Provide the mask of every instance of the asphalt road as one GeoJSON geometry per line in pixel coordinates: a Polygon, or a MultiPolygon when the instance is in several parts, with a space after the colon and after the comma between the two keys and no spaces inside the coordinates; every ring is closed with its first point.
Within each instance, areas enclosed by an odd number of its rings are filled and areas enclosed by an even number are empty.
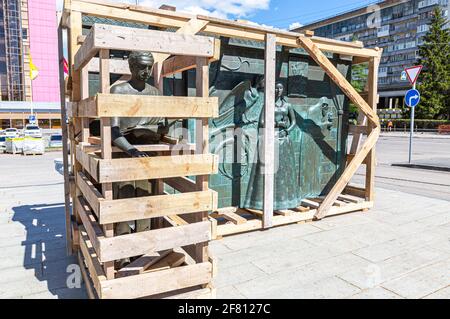
{"type": "MultiPolygon", "coordinates": [[[[409,139],[405,137],[391,137],[381,136],[376,148],[377,160],[377,164],[375,176],[375,182],[377,187],[399,191],[412,194],[450,201],[450,172],[433,171],[413,168],[393,167],[392,164],[397,163],[403,163],[408,161],[408,157],[409,139]]],[[[432,159],[448,166],[450,162],[450,138],[446,139],[429,138],[419,137],[414,140],[413,145],[413,161],[422,161],[432,159]]],[[[364,169],[360,169],[352,181],[359,184],[364,183],[364,169]]]]}

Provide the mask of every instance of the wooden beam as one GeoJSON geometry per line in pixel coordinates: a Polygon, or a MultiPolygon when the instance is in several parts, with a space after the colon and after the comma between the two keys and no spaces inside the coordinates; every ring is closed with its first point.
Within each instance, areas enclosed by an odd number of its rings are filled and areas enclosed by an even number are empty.
{"type": "Polygon", "coordinates": [[[101,262],[111,261],[146,254],[150,252],[161,251],[171,249],[175,247],[182,247],[203,242],[208,242],[211,238],[211,226],[209,221],[205,221],[183,226],[158,229],[108,238],[103,238],[100,242],[99,258],[101,262]]]}
{"type": "Polygon", "coordinates": [[[265,97],[264,120],[263,158],[264,176],[263,223],[263,228],[266,229],[272,227],[272,222],[274,206],[274,179],[275,169],[275,162],[279,162],[275,157],[275,146],[274,142],[275,132],[275,94],[276,50],[276,35],[270,33],[266,35],[265,50],[265,97]]]}
{"type": "MultiPolygon", "coordinates": [[[[98,183],[105,183],[125,181],[151,179],[168,178],[182,176],[191,176],[217,174],[218,170],[218,159],[216,155],[210,154],[198,154],[194,155],[168,156],[163,156],[143,158],[127,158],[108,160],[98,160],[98,176],[91,175],[98,183]]],[[[94,160],[91,155],[90,160],[94,160]]]]}
{"type": "MultiPolygon", "coordinates": [[[[219,19],[200,15],[196,16],[161,10],[152,9],[144,7],[127,5],[126,7],[101,1],[92,1],[86,2],[78,0],[72,4],[73,10],[81,12],[93,16],[111,18],[116,20],[142,23],[165,28],[181,28],[190,20],[195,18],[209,22],[202,32],[217,36],[222,36],[252,40],[264,42],[266,33],[274,33],[277,37],[277,44],[292,47],[298,47],[297,40],[298,37],[307,37],[303,34],[277,29],[266,28],[247,24],[238,23],[234,21],[219,19]]],[[[358,42],[348,42],[314,36],[310,38],[321,49],[325,49],[333,53],[342,53],[342,48],[362,48],[362,43],[358,42]]],[[[369,51],[361,51],[361,55],[366,54],[368,58],[375,55],[374,49],[366,49],[369,51]]]]}
{"type": "Polygon", "coordinates": [[[105,200],[102,195],[96,188],[83,172],[78,172],[78,175],[76,181],[78,187],[86,200],[98,218],[100,215],[100,202],[105,200]]]}
{"type": "Polygon", "coordinates": [[[364,144],[346,168],[342,175],[333,187],[319,208],[314,218],[320,219],[324,217],[328,212],[337,198],[339,196],[364,160],[376,143],[380,133],[380,125],[378,117],[376,113],[356,91],[346,79],[312,41],[306,38],[299,38],[299,42],[311,56],[327,74],[341,89],[348,97],[364,114],[373,127],[374,128],[371,134],[369,135],[364,144]]]}
{"type": "Polygon", "coordinates": [[[137,198],[121,199],[100,202],[99,224],[103,224],[123,222],[133,220],[139,220],[166,216],[187,214],[217,209],[217,192],[210,190],[197,192],[168,195],[162,195],[142,197],[137,198]]]}
{"type": "Polygon", "coordinates": [[[102,291],[102,297],[109,299],[125,299],[146,297],[166,292],[200,285],[209,283],[212,278],[212,265],[208,262],[203,263],[173,268],[168,269],[155,272],[150,272],[135,276],[132,276],[105,281],[101,283],[102,291]]]}
{"type": "Polygon", "coordinates": [[[126,266],[118,270],[116,277],[118,278],[137,275],[144,273],[146,269],[158,262],[165,257],[171,253],[171,250],[167,250],[160,253],[156,252],[149,254],[144,255],[138,258],[126,266]]]}
{"type": "Polygon", "coordinates": [[[113,50],[138,51],[146,51],[179,55],[210,57],[214,56],[214,39],[209,37],[174,33],[170,32],[141,29],[102,24],[94,24],[77,54],[76,53],[74,64],[76,71],[88,64],[91,59],[102,49],[113,50]]]}
{"type": "Polygon", "coordinates": [[[164,182],[168,185],[181,193],[194,192],[197,190],[196,182],[186,177],[172,177],[174,178],[170,178],[164,179],[164,182]]]}
{"type": "Polygon", "coordinates": [[[74,106],[79,117],[154,117],[181,118],[185,119],[190,118],[213,118],[218,117],[218,97],[187,97],[165,96],[148,96],[130,95],[108,94],[97,94],[96,96],[78,102],[74,106]]]}

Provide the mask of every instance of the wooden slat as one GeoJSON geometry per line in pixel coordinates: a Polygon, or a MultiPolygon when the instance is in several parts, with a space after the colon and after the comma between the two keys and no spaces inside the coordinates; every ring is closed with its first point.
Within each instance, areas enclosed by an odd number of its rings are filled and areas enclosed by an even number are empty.
{"type": "Polygon", "coordinates": [[[366,189],[353,186],[347,185],[344,190],[344,193],[355,196],[363,198],[365,197],[365,190],[366,189]]]}
{"type": "Polygon", "coordinates": [[[303,205],[313,208],[317,208],[321,205],[320,204],[314,201],[307,199],[303,199],[302,201],[302,205],[303,205]]]}
{"type": "Polygon", "coordinates": [[[348,201],[354,203],[360,203],[364,201],[364,198],[362,198],[350,195],[340,195],[339,194],[338,199],[348,201]]]}
{"type": "Polygon", "coordinates": [[[244,218],[235,213],[231,212],[227,212],[219,215],[219,216],[224,218],[227,220],[232,222],[237,225],[243,224],[247,222],[248,221],[244,218]]]}
{"type": "Polygon", "coordinates": [[[210,37],[182,34],[184,35],[170,32],[141,29],[102,24],[94,24],[81,47],[75,57],[75,69],[77,70],[87,65],[90,61],[100,49],[115,50],[138,51],[146,51],[185,56],[191,56],[210,57],[214,56],[214,39],[210,37]]]}
{"type": "Polygon", "coordinates": [[[81,272],[81,273],[86,291],[88,295],[89,299],[96,299],[96,294],[94,290],[95,289],[92,284],[92,281],[86,269],[83,256],[81,252],[79,250],[77,253],[77,257],[81,272]]]}
{"type": "Polygon", "coordinates": [[[218,116],[218,97],[187,97],[165,96],[120,95],[118,94],[99,94],[95,97],[91,97],[73,105],[77,110],[78,117],[164,117],[177,119],[200,118],[214,118],[218,116]]]}
{"type": "Polygon", "coordinates": [[[99,205],[99,223],[102,224],[124,222],[132,220],[139,220],[180,214],[188,214],[198,212],[213,210],[217,208],[217,192],[210,190],[205,191],[168,195],[162,195],[123,199],[118,199],[110,201],[101,201],[99,205]]]}
{"type": "Polygon", "coordinates": [[[349,133],[354,134],[367,134],[369,131],[369,127],[368,127],[365,125],[349,125],[349,133]]]}
{"type": "Polygon", "coordinates": [[[218,159],[216,155],[208,154],[197,154],[195,155],[163,156],[144,158],[130,158],[107,160],[100,160],[98,166],[98,182],[102,183],[150,179],[168,178],[182,176],[188,176],[218,174],[218,159]]]}
{"type": "Polygon", "coordinates": [[[146,270],[146,272],[150,272],[159,271],[172,268],[181,266],[185,261],[185,254],[177,252],[172,252],[152,265],[146,270]]]}
{"type": "Polygon", "coordinates": [[[80,196],[80,197],[74,199],[74,206],[76,207],[85,230],[89,238],[90,242],[95,250],[98,255],[100,251],[100,240],[104,238],[104,234],[102,230],[95,219],[94,215],[91,210],[84,198],[80,196]]]}
{"type": "Polygon", "coordinates": [[[170,178],[164,179],[164,182],[171,187],[178,191],[183,193],[190,192],[195,192],[197,189],[196,182],[186,177],[173,177],[175,178],[170,178]]]}
{"type": "Polygon", "coordinates": [[[95,252],[84,228],[81,225],[80,230],[80,249],[87,266],[91,278],[98,295],[102,294],[101,293],[101,282],[106,281],[106,277],[102,267],[98,260],[97,256],[95,252]]]}
{"type": "Polygon", "coordinates": [[[141,275],[128,277],[105,281],[101,283],[102,293],[102,297],[110,299],[122,299],[137,298],[154,295],[170,291],[209,283],[211,280],[212,265],[208,262],[198,264],[173,268],[156,272],[145,273],[141,275]]]}
{"type": "Polygon", "coordinates": [[[263,208],[263,227],[268,228],[272,227],[272,222],[274,203],[274,184],[275,162],[279,162],[275,158],[275,146],[274,142],[275,130],[275,90],[276,56],[276,35],[270,33],[266,35],[265,46],[265,98],[264,121],[263,157],[264,169],[264,185],[263,208]]]}
{"type": "Polygon", "coordinates": [[[87,201],[97,217],[100,216],[100,202],[104,199],[102,195],[84,173],[78,171],[77,185],[81,191],[87,201]]]}
{"type": "Polygon", "coordinates": [[[161,251],[177,247],[182,247],[187,245],[209,241],[211,237],[210,221],[206,221],[184,226],[165,228],[113,237],[109,238],[105,238],[100,241],[100,252],[99,257],[101,262],[121,259],[145,254],[150,252],[161,251]]]}
{"type": "Polygon", "coordinates": [[[144,255],[140,257],[121,269],[117,273],[116,278],[137,275],[144,273],[146,269],[147,269],[154,264],[158,262],[163,258],[170,254],[172,250],[167,250],[163,252],[157,252],[149,254],[144,255]]]}

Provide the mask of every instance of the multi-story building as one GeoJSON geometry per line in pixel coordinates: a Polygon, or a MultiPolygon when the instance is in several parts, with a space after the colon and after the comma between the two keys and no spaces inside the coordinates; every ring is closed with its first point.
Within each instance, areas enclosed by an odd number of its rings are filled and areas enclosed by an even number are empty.
{"type": "Polygon", "coordinates": [[[0,128],[13,127],[21,128],[25,125],[32,110],[42,128],[60,127],[60,113],[59,76],[56,4],[56,0],[0,0],[0,128]],[[30,70],[31,60],[38,69],[39,75],[35,80],[31,80],[30,70]]]}
{"type": "Polygon", "coordinates": [[[380,101],[379,108],[403,108],[403,98],[406,90],[411,87],[408,81],[401,79],[401,74],[405,67],[414,65],[418,59],[418,46],[423,43],[423,37],[428,29],[433,10],[437,5],[442,8],[444,16],[448,17],[450,9],[450,0],[385,0],[309,24],[295,30],[313,30],[315,35],[347,41],[360,40],[368,47],[379,47],[384,49],[380,65],[378,78],[380,101]]]}

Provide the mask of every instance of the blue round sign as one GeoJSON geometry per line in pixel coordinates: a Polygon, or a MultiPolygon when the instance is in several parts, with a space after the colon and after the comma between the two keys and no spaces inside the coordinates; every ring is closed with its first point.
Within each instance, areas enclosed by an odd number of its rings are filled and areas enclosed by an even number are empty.
{"type": "Polygon", "coordinates": [[[408,90],[405,96],[405,104],[409,107],[414,107],[418,105],[420,101],[420,95],[419,91],[415,89],[408,90]]]}

